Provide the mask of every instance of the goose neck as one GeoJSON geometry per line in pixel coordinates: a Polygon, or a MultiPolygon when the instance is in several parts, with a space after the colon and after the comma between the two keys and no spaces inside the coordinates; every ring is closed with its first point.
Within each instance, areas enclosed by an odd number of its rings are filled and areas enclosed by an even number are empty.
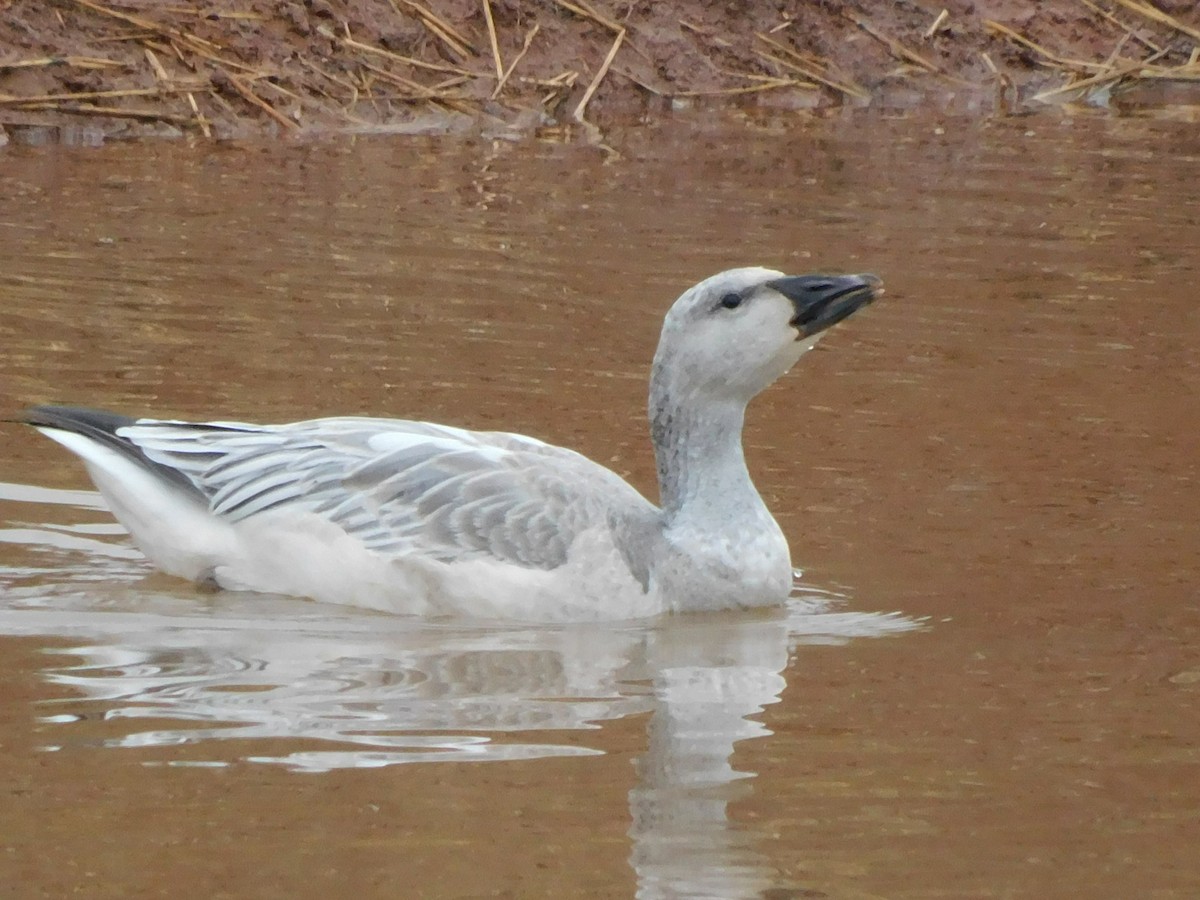
{"type": "Polygon", "coordinates": [[[668,519],[691,515],[712,517],[714,524],[746,508],[761,506],[761,500],[750,479],[743,452],[742,439],[745,404],[723,401],[687,404],[664,401],[652,407],[651,422],[657,465],[661,506],[668,519]]]}

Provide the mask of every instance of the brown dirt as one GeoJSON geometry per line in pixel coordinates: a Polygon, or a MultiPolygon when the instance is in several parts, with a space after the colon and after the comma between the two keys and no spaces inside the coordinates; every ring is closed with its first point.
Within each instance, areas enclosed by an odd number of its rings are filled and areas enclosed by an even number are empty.
{"type": "Polygon", "coordinates": [[[1046,100],[1108,102],[1115,88],[1135,83],[1176,84],[1200,81],[1200,10],[1188,0],[1045,0],[905,0],[889,4],[856,0],[786,0],[749,4],[727,0],[593,0],[223,0],[168,6],[154,0],[0,0],[0,144],[13,129],[113,136],[187,132],[213,137],[352,129],[435,130],[466,123],[517,129],[554,127],[584,118],[598,123],[668,110],[679,104],[751,104],[792,110],[862,105],[930,105],[988,115],[1047,107],[1036,93],[1081,81],[1081,87],[1046,100]],[[501,87],[487,21],[491,12],[500,67],[511,71],[501,87]]]}

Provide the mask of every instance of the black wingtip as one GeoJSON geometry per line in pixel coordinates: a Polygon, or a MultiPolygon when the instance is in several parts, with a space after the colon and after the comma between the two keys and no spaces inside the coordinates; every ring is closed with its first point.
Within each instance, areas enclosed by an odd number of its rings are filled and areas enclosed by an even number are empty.
{"type": "Polygon", "coordinates": [[[121,439],[116,436],[117,429],[133,424],[136,420],[130,417],[102,410],[88,408],[47,405],[39,405],[26,410],[20,419],[22,423],[37,427],[47,427],[81,434],[101,440],[107,443],[121,439]]]}
{"type": "Polygon", "coordinates": [[[198,489],[184,474],[173,468],[150,459],[139,446],[117,433],[119,429],[136,424],[135,418],[102,410],[80,407],[41,405],[27,409],[20,421],[30,426],[75,433],[95,441],[116,451],[129,458],[168,481],[191,492],[199,494],[198,489]]]}

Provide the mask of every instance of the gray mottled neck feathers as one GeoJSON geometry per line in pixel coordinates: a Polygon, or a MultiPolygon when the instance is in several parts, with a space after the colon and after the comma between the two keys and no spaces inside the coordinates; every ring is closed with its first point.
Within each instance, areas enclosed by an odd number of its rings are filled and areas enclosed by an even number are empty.
{"type": "Polygon", "coordinates": [[[693,392],[677,392],[657,364],[651,382],[649,418],[657,466],[661,507],[667,522],[682,516],[710,518],[713,530],[721,528],[726,517],[763,506],[746,466],[742,445],[745,404],[732,399],[707,397],[693,392]]]}

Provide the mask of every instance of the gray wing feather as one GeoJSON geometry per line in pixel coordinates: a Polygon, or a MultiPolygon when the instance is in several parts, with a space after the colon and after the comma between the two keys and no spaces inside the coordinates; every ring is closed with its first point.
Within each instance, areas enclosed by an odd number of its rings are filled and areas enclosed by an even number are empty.
{"type": "Polygon", "coordinates": [[[528,567],[550,569],[565,563],[571,542],[587,527],[610,526],[637,575],[638,542],[625,539],[641,532],[658,516],[655,508],[623,480],[577,453],[516,435],[493,432],[471,432],[427,423],[349,418],[318,420],[282,426],[254,426],[237,423],[197,424],[143,420],[120,429],[121,436],[135,443],[150,460],[181,472],[203,493],[215,514],[237,522],[270,510],[292,508],[323,515],[372,549],[392,553],[415,551],[448,561],[484,556],[528,567]]]}

